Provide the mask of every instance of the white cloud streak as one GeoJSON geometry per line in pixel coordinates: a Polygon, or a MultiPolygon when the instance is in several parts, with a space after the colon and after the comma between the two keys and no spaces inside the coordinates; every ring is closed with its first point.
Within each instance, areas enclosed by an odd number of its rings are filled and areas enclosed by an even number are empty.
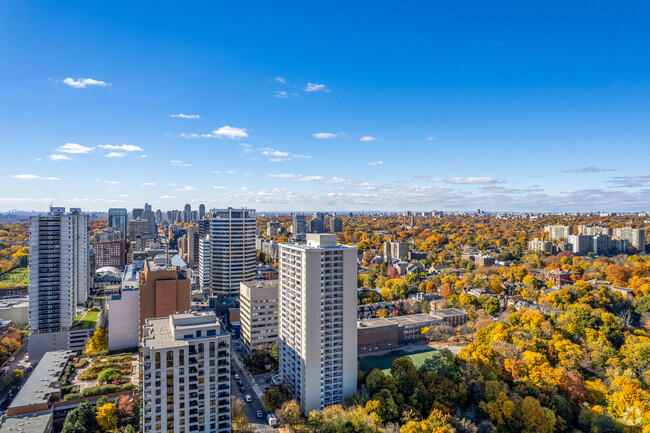
{"type": "Polygon", "coordinates": [[[63,83],[71,87],[76,88],[86,88],[90,86],[99,86],[101,87],[106,86],[110,86],[110,84],[106,82],[89,78],[83,78],[73,79],[69,77],[63,80],[63,83]]]}
{"type": "Polygon", "coordinates": [[[92,147],[85,146],[75,143],[67,143],[57,148],[57,151],[66,153],[77,154],[86,154],[90,152],[95,149],[92,147]]]}

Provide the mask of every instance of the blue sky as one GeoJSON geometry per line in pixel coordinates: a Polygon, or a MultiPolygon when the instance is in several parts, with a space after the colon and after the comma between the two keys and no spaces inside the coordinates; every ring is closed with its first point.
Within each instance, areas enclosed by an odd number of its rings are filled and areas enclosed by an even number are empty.
{"type": "Polygon", "coordinates": [[[518,2],[428,1],[402,2],[166,2],[3,2],[0,20],[0,143],[2,147],[0,209],[46,209],[50,202],[90,210],[141,206],[146,201],[163,210],[204,203],[209,207],[246,206],[264,210],[510,210],[521,211],[648,210],[650,206],[649,138],[650,134],[650,3],[634,1],[518,2]]]}

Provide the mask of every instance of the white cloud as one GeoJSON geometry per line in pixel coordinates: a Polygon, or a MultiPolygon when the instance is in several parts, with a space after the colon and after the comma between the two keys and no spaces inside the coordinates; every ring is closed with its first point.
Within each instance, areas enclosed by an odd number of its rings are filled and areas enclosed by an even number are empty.
{"type": "Polygon", "coordinates": [[[126,153],[122,152],[111,152],[105,155],[108,158],[118,158],[126,156],[126,153]]]}
{"type": "Polygon", "coordinates": [[[186,115],[188,114],[179,113],[177,114],[173,114],[169,117],[175,118],[192,119],[199,119],[200,117],[200,115],[196,114],[186,115]]]}
{"type": "Polygon", "coordinates": [[[140,185],[144,186],[155,186],[156,184],[152,182],[145,182],[140,185]]]}
{"type": "Polygon", "coordinates": [[[224,173],[229,174],[234,174],[237,172],[233,170],[229,170],[224,173]]]}
{"type": "Polygon", "coordinates": [[[138,146],[132,145],[122,144],[124,145],[99,145],[100,148],[102,148],[110,150],[122,150],[128,152],[132,152],[137,151],[141,152],[144,150],[138,146]]]}
{"type": "Polygon", "coordinates": [[[104,180],[103,182],[107,184],[118,184],[122,183],[120,181],[110,180],[104,180]]]}
{"type": "Polygon", "coordinates": [[[286,84],[286,82],[287,82],[285,78],[281,77],[274,77],[274,81],[279,83],[286,84]]]}
{"type": "Polygon", "coordinates": [[[54,161],[70,160],[70,158],[68,156],[60,154],[52,154],[47,157],[51,160],[54,161]]]}
{"type": "Polygon", "coordinates": [[[427,178],[426,180],[430,182],[437,182],[450,184],[467,185],[489,185],[499,183],[503,183],[504,181],[488,177],[455,177],[451,178],[427,178]]]}
{"type": "Polygon", "coordinates": [[[91,78],[79,78],[75,80],[68,77],[63,80],[63,83],[71,87],[76,88],[86,88],[89,86],[110,86],[110,84],[103,81],[95,80],[91,78]]]}
{"type": "Polygon", "coordinates": [[[337,184],[350,182],[346,179],[337,177],[333,177],[324,181],[326,183],[337,184]]]}
{"type": "Polygon", "coordinates": [[[213,189],[221,190],[226,189],[226,187],[220,186],[213,186],[213,189]]]}
{"type": "Polygon", "coordinates": [[[77,154],[86,154],[92,151],[95,148],[85,146],[75,143],[66,143],[58,148],[57,151],[66,153],[77,154]]]}
{"type": "Polygon", "coordinates": [[[186,192],[191,191],[195,191],[199,189],[193,186],[184,186],[186,187],[179,188],[178,191],[184,191],[186,192]]]}
{"type": "Polygon", "coordinates": [[[383,165],[383,161],[381,160],[377,161],[374,161],[367,164],[369,166],[374,166],[383,165]]]}
{"type": "Polygon", "coordinates": [[[428,141],[434,141],[435,139],[435,137],[431,136],[430,136],[425,139],[428,141]]]}
{"type": "Polygon", "coordinates": [[[277,91],[275,92],[274,93],[274,97],[279,98],[288,98],[288,93],[285,91],[277,91]]]}
{"type": "Polygon", "coordinates": [[[177,166],[181,166],[188,167],[192,165],[188,163],[186,163],[182,162],[184,161],[178,160],[172,160],[169,162],[173,165],[177,166]]]}
{"type": "Polygon", "coordinates": [[[164,195],[159,198],[161,199],[175,199],[178,197],[168,195],[164,195]]]}
{"type": "Polygon", "coordinates": [[[37,175],[31,174],[19,174],[17,175],[12,175],[13,178],[20,179],[24,179],[28,180],[35,179],[45,180],[58,181],[60,180],[60,178],[52,177],[42,177],[37,175]]]}
{"type": "Polygon", "coordinates": [[[263,155],[270,158],[269,161],[274,162],[286,161],[287,160],[299,158],[306,159],[311,158],[311,156],[307,155],[292,154],[292,153],[271,148],[265,147],[267,148],[259,148],[263,155]]]}
{"type": "Polygon", "coordinates": [[[298,182],[320,181],[324,179],[323,176],[298,176],[296,177],[291,180],[298,182]]]}
{"type": "Polygon", "coordinates": [[[202,136],[207,138],[212,137],[224,138],[233,139],[239,139],[249,137],[246,129],[242,128],[232,127],[227,125],[219,128],[215,130],[213,130],[211,134],[203,134],[202,136]]]}
{"type": "Polygon", "coordinates": [[[275,178],[292,178],[296,176],[296,175],[288,173],[281,173],[277,174],[267,174],[268,177],[275,178]]]}
{"type": "Polygon", "coordinates": [[[307,92],[318,92],[316,91],[330,92],[330,91],[325,84],[322,84],[308,83],[305,89],[303,89],[307,92]]]}
{"type": "Polygon", "coordinates": [[[178,137],[183,138],[187,138],[191,139],[198,138],[199,136],[198,134],[194,133],[182,133],[178,134],[178,137]]]}
{"type": "Polygon", "coordinates": [[[149,156],[145,154],[141,154],[143,155],[139,155],[138,158],[146,158],[149,156]]]}
{"type": "Polygon", "coordinates": [[[312,135],[316,138],[321,139],[326,139],[337,138],[341,137],[345,135],[345,133],[341,132],[334,133],[318,132],[320,133],[315,133],[312,135]]]}
{"type": "Polygon", "coordinates": [[[364,142],[368,142],[377,140],[376,139],[376,138],[371,136],[362,136],[359,141],[364,142]]]}

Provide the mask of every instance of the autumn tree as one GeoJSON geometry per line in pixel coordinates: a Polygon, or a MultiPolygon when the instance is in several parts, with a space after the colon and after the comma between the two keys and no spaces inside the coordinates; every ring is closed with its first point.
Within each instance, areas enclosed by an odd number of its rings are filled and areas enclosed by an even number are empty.
{"type": "Polygon", "coordinates": [[[96,415],[96,419],[97,423],[104,432],[109,432],[114,430],[117,426],[118,417],[117,416],[117,409],[114,404],[109,402],[103,405],[97,409],[96,415]]]}

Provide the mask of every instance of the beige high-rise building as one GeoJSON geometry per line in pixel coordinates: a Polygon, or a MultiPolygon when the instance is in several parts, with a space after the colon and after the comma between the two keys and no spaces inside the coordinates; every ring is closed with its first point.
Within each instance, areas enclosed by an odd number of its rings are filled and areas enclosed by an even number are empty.
{"type": "Polygon", "coordinates": [[[307,243],[298,244],[280,243],[279,307],[279,318],[280,373],[284,383],[299,403],[305,414],[331,405],[343,403],[345,397],[356,392],[357,372],[357,335],[356,326],[357,314],[356,295],[357,273],[357,248],[338,244],[336,234],[306,234],[307,243]]]}
{"type": "Polygon", "coordinates": [[[144,268],[140,273],[139,284],[139,317],[140,335],[142,335],[142,328],[146,319],[164,317],[177,313],[184,313],[190,311],[190,290],[191,282],[182,270],[171,267],[158,266],[150,259],[145,261],[144,268]]]}
{"type": "Polygon", "coordinates": [[[240,316],[242,345],[248,354],[259,347],[269,346],[278,341],[278,280],[260,281],[244,282],[240,283],[240,316]]]}
{"type": "Polygon", "coordinates": [[[572,234],[572,227],[564,225],[554,225],[552,226],[545,226],[544,229],[545,232],[549,233],[549,240],[560,240],[562,239],[567,240],[568,236],[572,234]]]}
{"type": "Polygon", "coordinates": [[[406,242],[392,241],[390,242],[384,242],[384,256],[388,258],[397,259],[406,258],[408,253],[408,248],[406,242]]]}
{"type": "Polygon", "coordinates": [[[204,313],[174,314],[168,317],[148,319],[144,327],[140,362],[141,412],[140,431],[154,433],[181,433],[198,432],[229,433],[231,429],[230,386],[230,335],[223,329],[213,312],[204,313]]]}

